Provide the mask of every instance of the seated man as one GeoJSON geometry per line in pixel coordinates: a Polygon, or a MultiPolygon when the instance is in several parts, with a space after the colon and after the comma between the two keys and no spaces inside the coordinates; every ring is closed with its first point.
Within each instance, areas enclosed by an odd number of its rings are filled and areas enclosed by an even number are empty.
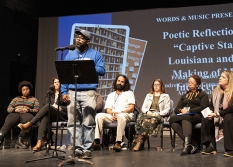
{"type": "Polygon", "coordinates": [[[119,74],[116,78],[113,84],[113,88],[115,91],[109,94],[106,101],[105,106],[106,113],[98,113],[95,118],[96,123],[95,134],[95,139],[93,147],[94,150],[99,150],[100,148],[100,138],[102,133],[103,125],[103,124],[107,124],[112,122],[117,121],[117,127],[116,142],[113,148],[115,150],[118,152],[122,151],[121,150],[121,146],[122,138],[123,137],[125,132],[124,132],[126,125],[126,123],[131,121],[133,118],[133,114],[135,102],[135,98],[133,93],[130,89],[130,84],[128,79],[125,75],[119,74]]]}

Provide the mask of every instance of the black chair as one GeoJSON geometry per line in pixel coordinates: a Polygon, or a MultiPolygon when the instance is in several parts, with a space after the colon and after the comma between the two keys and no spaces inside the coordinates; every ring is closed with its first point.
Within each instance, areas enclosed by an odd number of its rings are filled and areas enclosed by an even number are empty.
{"type": "Polygon", "coordinates": [[[173,108],[174,104],[173,100],[170,100],[170,111],[167,117],[164,117],[164,121],[161,131],[160,135],[161,139],[161,143],[160,148],[156,147],[161,150],[162,150],[166,148],[167,147],[163,147],[163,132],[165,131],[169,131],[170,133],[170,137],[172,149],[174,146],[173,138],[172,134],[172,130],[171,126],[169,122],[169,120],[174,110],[173,108]]]}
{"type": "MultiPolygon", "coordinates": [[[[133,134],[131,133],[132,129],[136,124],[136,122],[139,112],[137,108],[134,108],[134,116],[132,121],[127,123],[126,126],[125,130],[127,130],[128,134],[127,136],[128,140],[127,148],[128,150],[131,146],[133,134]]],[[[117,128],[117,122],[113,122],[109,124],[104,124],[103,127],[103,132],[104,132],[102,136],[102,148],[104,147],[104,143],[109,143],[107,142],[106,142],[106,138],[109,138],[109,136],[106,137],[107,133],[106,135],[105,130],[107,129],[111,131],[111,134],[113,134],[113,130],[116,130],[117,128]]]]}
{"type": "MultiPolygon", "coordinates": [[[[62,146],[63,138],[63,133],[64,135],[63,131],[66,130],[67,130],[67,121],[59,121],[58,124],[58,130],[60,130],[61,137],[60,138],[60,146],[62,146]]],[[[56,127],[57,122],[52,122],[51,125],[51,130],[56,130],[57,126],[56,127]]]]}

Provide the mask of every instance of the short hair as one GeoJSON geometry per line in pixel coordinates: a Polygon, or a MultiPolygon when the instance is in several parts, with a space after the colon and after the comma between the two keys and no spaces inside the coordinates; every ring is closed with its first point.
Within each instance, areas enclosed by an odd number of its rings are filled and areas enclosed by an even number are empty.
{"type": "Polygon", "coordinates": [[[155,90],[154,89],[154,82],[156,81],[160,83],[161,89],[161,93],[166,93],[165,87],[163,81],[160,79],[155,79],[152,83],[151,87],[150,94],[153,94],[155,90]]]}
{"type": "Polygon", "coordinates": [[[116,91],[117,89],[117,88],[116,84],[119,77],[123,77],[125,80],[124,91],[126,91],[130,90],[130,85],[129,80],[126,76],[122,74],[118,74],[115,79],[114,83],[113,84],[113,90],[116,91]]]}
{"type": "Polygon", "coordinates": [[[23,81],[19,83],[18,87],[18,91],[21,95],[22,93],[22,88],[23,86],[27,86],[30,90],[30,94],[31,92],[33,89],[33,88],[32,84],[28,81],[23,81]]]}
{"type": "Polygon", "coordinates": [[[199,87],[201,84],[201,77],[197,75],[192,75],[188,78],[193,78],[196,82],[199,87]]]}

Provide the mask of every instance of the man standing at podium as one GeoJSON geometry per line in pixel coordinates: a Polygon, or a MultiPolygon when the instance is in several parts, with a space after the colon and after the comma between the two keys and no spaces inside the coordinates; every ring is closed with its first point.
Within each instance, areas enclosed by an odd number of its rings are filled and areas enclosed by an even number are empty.
{"type": "MultiPolygon", "coordinates": [[[[75,144],[75,148],[76,155],[85,159],[89,159],[92,158],[92,153],[91,151],[94,139],[94,130],[95,120],[96,94],[96,90],[99,84],[77,84],[77,94],[76,96],[77,100],[76,109],[77,113],[76,118],[76,129],[75,144]]],[[[91,35],[89,31],[82,30],[75,31],[76,36],[75,41],[76,49],[72,51],[67,54],[64,60],[66,61],[85,60],[94,60],[96,72],[98,76],[104,76],[105,72],[104,64],[101,53],[94,49],[87,47],[91,40],[91,35]]],[[[70,104],[67,109],[68,115],[68,131],[71,135],[68,139],[70,143],[73,143],[74,121],[74,112],[75,90],[75,84],[61,84],[61,91],[63,98],[64,102],[70,101],[70,104]]]]}

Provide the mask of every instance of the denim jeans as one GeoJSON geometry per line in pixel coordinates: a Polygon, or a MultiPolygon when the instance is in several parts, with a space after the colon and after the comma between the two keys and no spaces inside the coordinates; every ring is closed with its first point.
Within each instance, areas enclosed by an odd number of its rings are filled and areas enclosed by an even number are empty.
{"type": "MultiPolygon", "coordinates": [[[[94,133],[95,119],[96,95],[96,91],[94,90],[90,90],[88,91],[77,91],[76,97],[77,101],[76,106],[76,125],[75,144],[75,148],[84,152],[89,151],[91,151],[94,140],[94,133]]],[[[68,119],[68,133],[70,133],[69,141],[73,146],[74,128],[74,114],[75,108],[74,110],[75,98],[75,91],[69,90],[69,94],[71,102],[69,106],[67,107],[68,119]]]]}

